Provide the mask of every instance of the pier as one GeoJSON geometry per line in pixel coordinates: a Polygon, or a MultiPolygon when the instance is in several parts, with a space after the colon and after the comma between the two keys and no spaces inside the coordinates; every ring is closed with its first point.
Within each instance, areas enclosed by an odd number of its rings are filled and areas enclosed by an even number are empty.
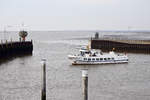
{"type": "Polygon", "coordinates": [[[115,39],[117,40],[100,39],[94,39],[96,38],[92,39],[91,40],[91,48],[94,49],[101,49],[103,51],[110,51],[114,49],[115,51],[120,52],[125,52],[140,53],[150,53],[150,41],[146,40],[119,40],[115,39]]]}
{"type": "Polygon", "coordinates": [[[26,55],[31,55],[33,50],[33,45],[32,40],[30,41],[23,41],[19,42],[21,41],[15,42],[7,42],[7,40],[4,44],[1,40],[0,49],[0,61],[4,60],[5,59],[17,56],[26,55]]]}

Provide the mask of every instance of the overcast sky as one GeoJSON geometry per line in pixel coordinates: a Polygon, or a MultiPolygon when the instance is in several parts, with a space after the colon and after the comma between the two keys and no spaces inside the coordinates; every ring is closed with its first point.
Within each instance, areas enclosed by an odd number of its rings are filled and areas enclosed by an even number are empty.
{"type": "Polygon", "coordinates": [[[132,30],[150,30],[150,0],[0,0],[0,30],[4,30],[4,26],[5,28],[6,26],[8,31],[9,30],[18,30],[21,23],[25,24],[27,29],[32,30],[127,30],[128,28],[132,30]],[[12,27],[7,27],[9,25],[14,26],[12,27]]]}

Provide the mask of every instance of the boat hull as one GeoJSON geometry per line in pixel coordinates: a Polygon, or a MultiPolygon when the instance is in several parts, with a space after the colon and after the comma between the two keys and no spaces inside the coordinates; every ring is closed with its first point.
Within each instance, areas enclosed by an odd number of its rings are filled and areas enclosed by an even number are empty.
{"type": "Polygon", "coordinates": [[[83,61],[74,61],[73,60],[72,65],[95,65],[108,64],[115,64],[128,63],[128,60],[122,60],[120,61],[112,61],[98,62],[91,62],[85,61],[87,62],[83,61]]]}

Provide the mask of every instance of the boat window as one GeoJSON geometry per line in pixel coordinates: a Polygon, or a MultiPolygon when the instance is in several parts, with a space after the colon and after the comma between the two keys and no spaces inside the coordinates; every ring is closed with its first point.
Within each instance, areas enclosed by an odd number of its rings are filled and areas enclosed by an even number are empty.
{"type": "Polygon", "coordinates": [[[88,61],[91,61],[91,58],[88,58],[88,61]]]}
{"type": "Polygon", "coordinates": [[[107,59],[110,60],[110,58],[107,59]]]}
{"type": "Polygon", "coordinates": [[[99,58],[96,58],[97,61],[99,61],[99,58]]]}
{"type": "Polygon", "coordinates": [[[87,54],[89,54],[89,52],[84,52],[87,54]]]}
{"type": "Polygon", "coordinates": [[[104,60],[107,60],[105,57],[104,60]]]}
{"type": "Polygon", "coordinates": [[[111,59],[114,60],[114,58],[111,59]]]}
{"type": "Polygon", "coordinates": [[[92,58],[92,61],[95,61],[95,58],[92,58]]]}
{"type": "Polygon", "coordinates": [[[103,58],[100,58],[100,60],[103,60],[103,58]]]}
{"type": "Polygon", "coordinates": [[[84,58],[84,60],[87,60],[87,58],[84,58]]]}

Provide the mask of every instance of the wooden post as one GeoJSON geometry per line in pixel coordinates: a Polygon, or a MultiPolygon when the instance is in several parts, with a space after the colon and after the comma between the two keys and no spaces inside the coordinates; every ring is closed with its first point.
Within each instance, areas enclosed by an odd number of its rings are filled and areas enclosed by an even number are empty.
{"type": "Polygon", "coordinates": [[[46,100],[46,59],[42,59],[42,87],[41,96],[41,100],[46,100]]]}
{"type": "Polygon", "coordinates": [[[88,100],[88,71],[89,70],[86,69],[82,70],[82,77],[83,91],[83,100],[88,100]]]}
{"type": "Polygon", "coordinates": [[[11,48],[12,46],[12,37],[11,39],[11,48]]]}
{"type": "Polygon", "coordinates": [[[19,41],[21,42],[21,37],[19,37],[19,41]]]}
{"type": "Polygon", "coordinates": [[[1,39],[1,46],[3,49],[3,41],[1,39]]]}
{"type": "Polygon", "coordinates": [[[8,41],[6,39],[6,48],[8,48],[8,41]]]}

